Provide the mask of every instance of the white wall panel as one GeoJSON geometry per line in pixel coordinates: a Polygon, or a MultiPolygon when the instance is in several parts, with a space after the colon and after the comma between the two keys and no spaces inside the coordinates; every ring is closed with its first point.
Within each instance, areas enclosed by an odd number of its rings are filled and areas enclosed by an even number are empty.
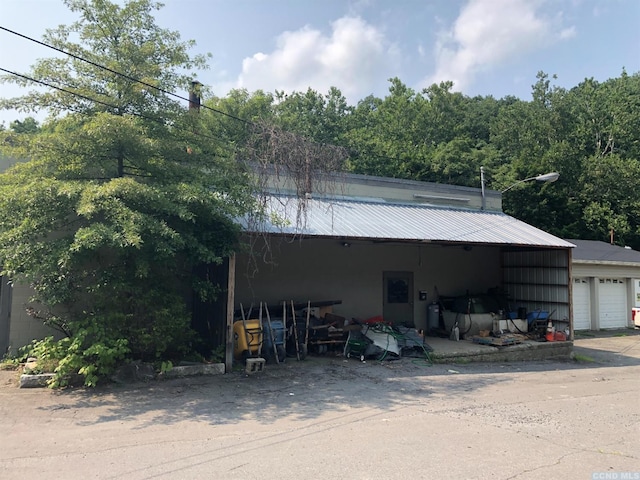
{"type": "Polygon", "coordinates": [[[341,241],[330,239],[308,239],[289,243],[281,243],[273,247],[273,265],[261,264],[254,276],[246,276],[248,256],[239,254],[236,279],[236,309],[241,301],[245,306],[265,301],[271,304],[287,300],[301,301],[342,300],[342,304],[333,307],[334,313],[347,317],[368,318],[382,314],[383,271],[405,271],[414,273],[414,323],[425,322],[428,304],[435,299],[435,291],[444,296],[464,295],[467,291],[473,294],[482,293],[501,284],[500,263],[500,248],[475,246],[469,250],[459,246],[422,245],[349,240],[350,247],[343,247],[341,241]],[[419,301],[417,291],[425,290],[428,295],[427,301],[419,301]]]}

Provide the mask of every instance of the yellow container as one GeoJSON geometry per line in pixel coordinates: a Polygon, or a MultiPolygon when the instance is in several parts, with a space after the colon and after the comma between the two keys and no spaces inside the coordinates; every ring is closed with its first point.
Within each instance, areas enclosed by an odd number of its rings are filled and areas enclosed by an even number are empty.
{"type": "Polygon", "coordinates": [[[262,331],[259,319],[249,319],[244,322],[240,320],[233,323],[233,336],[234,356],[237,358],[247,357],[257,355],[263,340],[262,335],[262,331]]]}

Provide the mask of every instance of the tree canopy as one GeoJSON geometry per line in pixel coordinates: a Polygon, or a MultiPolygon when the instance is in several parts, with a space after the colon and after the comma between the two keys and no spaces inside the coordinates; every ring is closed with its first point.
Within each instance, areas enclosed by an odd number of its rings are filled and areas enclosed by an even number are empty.
{"type": "MultiPolygon", "coordinates": [[[[30,76],[61,89],[36,90],[20,98],[3,100],[2,105],[35,111],[43,109],[55,116],[37,135],[26,135],[22,124],[3,133],[5,154],[30,159],[5,172],[0,179],[0,262],[4,274],[34,286],[36,299],[44,308],[36,314],[68,335],[59,345],[58,381],[64,382],[69,373],[80,370],[90,385],[125,358],[154,361],[163,358],[176,358],[193,349],[196,338],[191,334],[189,308],[192,288],[204,300],[214,298],[217,285],[192,273],[197,265],[218,263],[237,246],[238,228],[233,219],[247,211],[252,203],[247,179],[232,158],[220,155],[219,139],[201,133],[201,118],[167,93],[191,88],[191,67],[202,67],[204,58],[188,56],[192,42],[181,42],[178,33],[158,28],[151,13],[160,6],[148,0],[133,0],[121,5],[102,0],[66,0],[66,5],[80,17],[76,23],[47,31],[44,41],[75,56],[40,60],[34,65],[30,76]]],[[[24,78],[7,76],[1,80],[25,83],[24,78]]]]}
{"type": "Polygon", "coordinates": [[[0,76],[0,80],[35,89],[20,97],[0,100],[0,107],[30,112],[45,110],[51,116],[41,125],[31,117],[0,128],[0,149],[12,159],[25,159],[0,176],[0,262],[3,274],[33,286],[40,310],[31,312],[67,334],[59,343],[49,339],[35,346],[56,358],[59,384],[79,370],[91,385],[125,359],[155,360],[178,357],[196,349],[198,340],[190,328],[191,292],[204,301],[214,299],[218,288],[209,278],[195,274],[199,266],[216,264],[238,247],[239,229],[233,219],[256,210],[254,179],[246,173],[246,162],[263,167],[281,164],[294,174],[300,195],[311,190],[312,171],[343,169],[357,173],[479,187],[481,166],[487,174],[488,187],[500,191],[525,178],[552,171],[560,172],[560,180],[552,185],[523,184],[504,193],[504,211],[560,237],[607,240],[612,233],[618,243],[640,249],[640,192],[636,187],[640,172],[640,73],[627,74],[601,82],[589,78],[569,90],[554,85],[554,78],[541,71],[532,86],[531,99],[472,97],[454,91],[451,81],[416,91],[397,78],[389,79],[389,93],[383,98],[370,96],[351,106],[337,87],[324,94],[312,90],[294,93],[232,90],[226,96],[206,98],[203,111],[190,110],[176,92],[195,91],[195,70],[205,68],[207,57],[188,54],[195,44],[156,24],[153,14],[162,5],[149,0],[63,0],[79,20],[46,32],[42,40],[64,54],[36,61],[28,76],[0,76]]]}
{"type": "MultiPolygon", "coordinates": [[[[541,71],[532,86],[531,99],[480,97],[469,97],[454,91],[449,81],[416,92],[396,78],[390,79],[389,94],[383,98],[368,97],[349,107],[335,87],[326,96],[314,91],[275,96],[243,94],[243,107],[250,110],[259,104],[261,112],[276,123],[321,142],[330,142],[345,147],[350,154],[345,167],[356,173],[469,186],[480,187],[480,167],[484,167],[489,188],[501,191],[519,180],[553,171],[560,172],[560,180],[552,185],[523,184],[505,193],[502,204],[506,212],[560,237],[609,240],[612,230],[617,243],[640,249],[640,193],[634,186],[640,164],[640,73],[628,74],[623,70],[620,76],[603,82],[587,79],[569,90],[555,86],[553,77],[541,71]]],[[[235,90],[225,99],[230,101],[239,95],[235,90]]]]}

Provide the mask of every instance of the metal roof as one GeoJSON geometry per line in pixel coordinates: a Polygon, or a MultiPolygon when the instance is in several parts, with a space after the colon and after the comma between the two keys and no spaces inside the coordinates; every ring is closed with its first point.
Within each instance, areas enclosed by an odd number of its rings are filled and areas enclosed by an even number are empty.
{"type": "Polygon", "coordinates": [[[397,203],[382,201],[365,201],[357,199],[305,199],[306,207],[302,207],[302,201],[295,197],[279,195],[267,197],[267,218],[278,218],[274,222],[267,220],[258,226],[244,226],[250,230],[260,230],[268,233],[340,238],[404,241],[417,241],[474,244],[489,244],[570,248],[575,245],[500,212],[417,204],[397,203]]]}

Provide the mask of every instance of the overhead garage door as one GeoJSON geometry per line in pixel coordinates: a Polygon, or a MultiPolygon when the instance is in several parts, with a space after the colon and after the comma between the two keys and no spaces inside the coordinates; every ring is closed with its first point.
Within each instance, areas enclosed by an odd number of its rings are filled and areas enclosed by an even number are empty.
{"type": "Polygon", "coordinates": [[[599,280],[599,308],[600,328],[622,328],[627,326],[626,290],[625,281],[621,279],[604,278],[599,280]]]}
{"type": "Polygon", "coordinates": [[[574,330],[587,330],[591,329],[590,291],[588,280],[584,278],[574,278],[573,289],[573,308],[574,330]]]}

